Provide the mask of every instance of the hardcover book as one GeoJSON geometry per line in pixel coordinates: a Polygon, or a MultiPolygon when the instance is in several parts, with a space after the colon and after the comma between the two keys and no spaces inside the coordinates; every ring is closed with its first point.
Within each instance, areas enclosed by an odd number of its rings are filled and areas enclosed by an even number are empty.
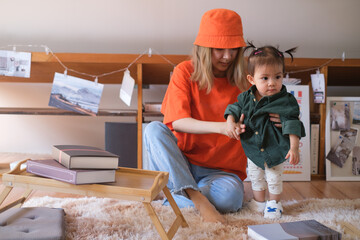
{"type": "Polygon", "coordinates": [[[342,234],[322,224],[315,220],[306,220],[302,221],[288,222],[282,223],[278,223],[258,225],[248,225],[248,236],[253,239],[260,240],[303,240],[318,239],[337,240],[341,239],[342,234]]]}
{"type": "Polygon", "coordinates": [[[318,164],[319,140],[319,135],[320,125],[318,124],[311,124],[311,130],[310,137],[311,135],[310,143],[311,141],[310,150],[311,164],[312,174],[318,174],[318,164]]]}
{"type": "Polygon", "coordinates": [[[52,154],[53,158],[66,167],[70,169],[118,169],[118,164],[119,156],[102,149],[95,147],[79,145],[54,145],[52,148],[52,154]]]}
{"type": "Polygon", "coordinates": [[[69,169],[65,167],[53,159],[47,159],[45,160],[28,160],[27,163],[26,171],[33,174],[54,179],[65,182],[73,184],[83,184],[100,183],[115,182],[115,170],[109,170],[111,169],[103,170],[77,170],[69,169]]]}

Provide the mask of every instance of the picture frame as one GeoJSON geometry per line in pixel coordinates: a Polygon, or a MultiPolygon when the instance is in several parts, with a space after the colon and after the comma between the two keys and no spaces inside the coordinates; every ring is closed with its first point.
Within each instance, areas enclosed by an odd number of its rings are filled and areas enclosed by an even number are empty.
{"type": "Polygon", "coordinates": [[[326,106],[326,128],[325,126],[326,133],[325,135],[326,139],[325,144],[326,180],[329,181],[360,181],[360,101],[360,97],[327,97],[326,106]]]}

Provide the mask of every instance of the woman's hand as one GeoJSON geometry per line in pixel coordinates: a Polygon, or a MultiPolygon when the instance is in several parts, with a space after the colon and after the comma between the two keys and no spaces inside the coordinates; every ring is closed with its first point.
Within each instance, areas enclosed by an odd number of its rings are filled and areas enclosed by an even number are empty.
{"type": "MultiPolygon", "coordinates": [[[[176,120],[172,124],[172,125],[175,131],[180,132],[196,134],[211,134],[215,133],[224,135],[229,136],[226,131],[227,126],[227,122],[221,122],[203,121],[192,118],[184,118],[176,120]]],[[[237,135],[241,134],[241,133],[245,132],[245,126],[243,123],[244,118],[243,115],[242,115],[238,123],[236,123],[238,126],[237,135]]]]}
{"type": "Polygon", "coordinates": [[[225,131],[227,136],[231,138],[239,140],[240,137],[239,136],[238,132],[240,131],[237,123],[235,123],[234,117],[232,115],[228,115],[226,123],[226,127],[225,131]]]}
{"type": "Polygon", "coordinates": [[[280,115],[279,114],[269,113],[270,121],[272,121],[276,127],[281,128],[282,126],[280,118],[280,115]]]}

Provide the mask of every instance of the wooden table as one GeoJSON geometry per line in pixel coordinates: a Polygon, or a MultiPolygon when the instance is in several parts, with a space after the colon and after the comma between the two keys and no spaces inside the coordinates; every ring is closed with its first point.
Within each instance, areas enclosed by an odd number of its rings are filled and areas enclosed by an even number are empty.
{"type": "Polygon", "coordinates": [[[8,204],[0,209],[0,213],[12,207],[20,207],[24,202],[33,190],[40,190],[57,192],[78,194],[88,196],[115,198],[142,202],[150,217],[154,225],[162,239],[172,239],[180,226],[184,227],[188,227],[187,223],[166,185],[170,174],[166,172],[153,171],[119,167],[116,173],[116,182],[104,184],[95,184],[75,185],[55,180],[34,175],[20,169],[21,164],[26,162],[28,158],[18,163],[14,169],[2,175],[2,181],[5,187],[0,196],[0,206],[14,187],[20,187],[26,189],[22,197],[8,204]],[[175,220],[167,232],[165,230],[151,204],[151,203],[161,191],[165,194],[176,216],[175,220]]]}

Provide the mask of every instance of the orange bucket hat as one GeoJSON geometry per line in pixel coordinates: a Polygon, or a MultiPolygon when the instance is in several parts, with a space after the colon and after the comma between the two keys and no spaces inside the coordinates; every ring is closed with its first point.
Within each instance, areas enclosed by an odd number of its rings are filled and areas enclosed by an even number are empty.
{"type": "Polygon", "coordinates": [[[204,47],[217,48],[235,48],[247,46],[243,38],[243,31],[241,17],[234,11],[226,9],[213,9],[206,12],[202,17],[200,24],[199,31],[194,44],[204,47]]]}

